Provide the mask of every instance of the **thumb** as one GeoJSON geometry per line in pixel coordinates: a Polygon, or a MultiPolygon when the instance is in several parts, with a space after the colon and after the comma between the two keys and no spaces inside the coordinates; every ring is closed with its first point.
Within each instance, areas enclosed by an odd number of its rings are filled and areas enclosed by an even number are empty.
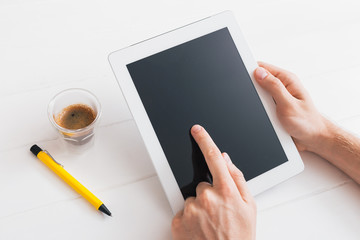
{"type": "Polygon", "coordinates": [[[288,91],[281,81],[265,69],[261,67],[257,67],[254,73],[255,78],[261,87],[262,87],[271,94],[273,98],[278,106],[282,105],[286,105],[290,103],[291,100],[292,102],[292,96],[288,91]]]}

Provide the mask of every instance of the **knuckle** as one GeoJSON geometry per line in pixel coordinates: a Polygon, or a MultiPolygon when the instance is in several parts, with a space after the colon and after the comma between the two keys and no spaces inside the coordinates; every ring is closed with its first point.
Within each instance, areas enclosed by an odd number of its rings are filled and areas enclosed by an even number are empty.
{"type": "Polygon", "coordinates": [[[198,185],[198,187],[206,188],[207,187],[211,187],[211,184],[210,183],[205,181],[201,181],[198,185]]]}
{"type": "Polygon", "coordinates": [[[298,109],[296,103],[295,105],[291,98],[287,103],[286,105],[285,103],[283,107],[276,108],[278,109],[276,110],[278,115],[281,116],[287,117],[291,116],[296,115],[297,109],[298,109]]]}
{"type": "Polygon", "coordinates": [[[297,79],[297,75],[292,72],[287,71],[289,72],[287,72],[287,76],[289,79],[296,80],[297,79]]]}
{"type": "Polygon", "coordinates": [[[255,200],[253,196],[249,195],[247,195],[245,200],[244,198],[245,201],[248,205],[252,211],[256,213],[257,211],[257,205],[255,200]]]}
{"type": "Polygon", "coordinates": [[[244,181],[245,179],[242,171],[241,171],[237,168],[236,168],[233,173],[236,179],[239,180],[244,181]]]}
{"type": "Polygon", "coordinates": [[[191,217],[196,214],[196,207],[193,202],[186,204],[186,205],[184,209],[184,216],[189,217],[191,217]]]}
{"type": "Polygon", "coordinates": [[[210,186],[210,184],[206,182],[201,182],[197,185],[196,189],[196,193],[199,194],[201,194],[203,190],[204,190],[210,186]]]}
{"type": "Polygon", "coordinates": [[[207,151],[207,156],[212,157],[214,157],[218,155],[219,151],[217,147],[213,146],[211,146],[207,151]]]}
{"type": "Polygon", "coordinates": [[[201,204],[202,205],[207,206],[211,205],[212,199],[211,195],[208,193],[204,193],[200,195],[199,200],[201,204]]]}
{"type": "Polygon", "coordinates": [[[234,191],[232,187],[226,182],[223,182],[219,184],[221,195],[226,198],[228,197],[232,197],[233,195],[233,191],[234,191]]]}
{"type": "Polygon", "coordinates": [[[210,211],[214,209],[214,206],[216,202],[215,199],[215,195],[209,190],[205,190],[199,197],[199,201],[203,209],[204,209],[209,212],[210,211]]]}
{"type": "Polygon", "coordinates": [[[279,80],[274,77],[274,78],[271,79],[268,83],[271,88],[278,89],[280,88],[282,83],[279,81],[281,80],[279,80]]]}
{"type": "Polygon", "coordinates": [[[207,189],[204,189],[198,197],[200,201],[200,202],[207,201],[211,200],[212,196],[211,190],[207,189]]]}
{"type": "Polygon", "coordinates": [[[174,217],[172,220],[171,227],[173,231],[178,231],[181,227],[181,219],[178,217],[174,217]]]}
{"type": "Polygon", "coordinates": [[[286,78],[290,79],[293,78],[297,78],[296,74],[293,73],[293,72],[286,70],[282,70],[282,72],[277,76],[280,78],[286,78]]]}
{"type": "Polygon", "coordinates": [[[293,82],[299,83],[300,81],[296,74],[295,74],[291,72],[286,72],[282,77],[284,80],[290,83],[294,83],[293,82]]]}

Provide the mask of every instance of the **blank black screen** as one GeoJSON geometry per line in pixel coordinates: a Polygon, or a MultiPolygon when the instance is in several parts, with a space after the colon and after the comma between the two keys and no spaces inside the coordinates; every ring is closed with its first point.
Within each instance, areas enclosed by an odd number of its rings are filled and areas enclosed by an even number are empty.
{"type": "Polygon", "coordinates": [[[207,130],[221,151],[229,154],[233,162],[244,174],[245,178],[249,180],[287,161],[286,156],[250,78],[237,49],[227,28],[224,28],[132,63],[128,64],[127,67],[172,170],[180,188],[192,182],[193,174],[191,156],[192,152],[189,131],[192,125],[200,124],[207,130]]]}

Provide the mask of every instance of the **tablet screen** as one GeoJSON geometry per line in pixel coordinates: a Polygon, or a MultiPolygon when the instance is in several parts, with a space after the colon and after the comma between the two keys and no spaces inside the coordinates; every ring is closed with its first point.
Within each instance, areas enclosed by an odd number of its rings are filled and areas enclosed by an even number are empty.
{"type": "Polygon", "coordinates": [[[195,124],[200,124],[207,130],[221,151],[229,154],[233,162],[244,174],[245,178],[249,180],[286,162],[287,158],[252,82],[227,27],[126,65],[134,83],[174,175],[180,188],[181,188],[193,181],[192,148],[188,130],[195,124]]]}

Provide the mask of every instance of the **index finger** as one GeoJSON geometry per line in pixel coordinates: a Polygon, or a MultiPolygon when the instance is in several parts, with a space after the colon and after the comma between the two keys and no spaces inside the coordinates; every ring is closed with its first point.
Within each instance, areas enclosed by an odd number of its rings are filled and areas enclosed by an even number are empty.
{"type": "Polygon", "coordinates": [[[204,128],[199,125],[194,125],[191,129],[192,135],[199,146],[203,154],[205,159],[213,178],[213,184],[216,185],[220,182],[228,181],[232,179],[226,165],[226,163],[222,156],[220,151],[210,136],[204,128]]]}

